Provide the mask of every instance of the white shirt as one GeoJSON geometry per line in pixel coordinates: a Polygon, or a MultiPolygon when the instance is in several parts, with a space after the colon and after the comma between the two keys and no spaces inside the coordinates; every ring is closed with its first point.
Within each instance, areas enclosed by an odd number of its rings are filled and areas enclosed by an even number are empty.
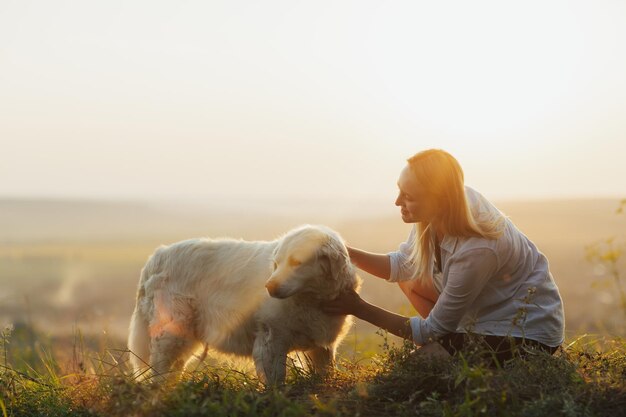
{"type": "MultiPolygon", "coordinates": [[[[561,296],[550,272],[547,259],[527,237],[517,229],[510,220],[506,217],[503,235],[497,239],[445,236],[440,244],[442,269],[439,274],[434,271],[434,285],[440,295],[428,317],[424,319],[418,316],[412,317],[410,321],[414,342],[420,345],[452,332],[461,333],[470,332],[487,335],[526,337],[554,347],[564,343],[564,314],[561,296]]],[[[415,225],[406,242],[402,243],[397,251],[389,253],[391,268],[390,283],[413,279],[417,267],[411,260],[416,233],[415,225]]],[[[466,186],[466,195],[475,219],[481,213],[501,213],[477,191],[466,186]]],[[[433,258],[430,263],[431,272],[434,264],[433,258]]]]}

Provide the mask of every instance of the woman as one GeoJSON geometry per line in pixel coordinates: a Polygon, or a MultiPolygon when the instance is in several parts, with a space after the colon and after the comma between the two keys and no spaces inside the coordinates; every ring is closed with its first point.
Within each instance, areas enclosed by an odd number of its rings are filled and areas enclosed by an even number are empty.
{"type": "Polygon", "coordinates": [[[464,185],[463,172],[457,160],[445,151],[434,149],[418,153],[409,159],[398,180],[399,194],[395,204],[400,207],[403,222],[415,224],[408,239],[397,251],[386,254],[376,254],[349,247],[350,260],[360,269],[399,285],[420,316],[410,318],[395,314],[368,303],[355,292],[345,293],[325,306],[327,312],[333,314],[351,314],[421,346],[420,352],[432,353],[445,350],[444,355],[455,353],[467,344],[473,335],[501,361],[510,358],[520,345],[528,345],[553,353],[564,340],[564,317],[561,297],[549,270],[547,259],[527,237],[478,192],[464,185]]]}

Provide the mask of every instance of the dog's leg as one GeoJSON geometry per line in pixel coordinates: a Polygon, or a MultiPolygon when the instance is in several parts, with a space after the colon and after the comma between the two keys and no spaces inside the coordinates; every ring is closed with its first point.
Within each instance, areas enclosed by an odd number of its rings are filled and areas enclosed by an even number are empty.
{"type": "Polygon", "coordinates": [[[287,349],[282,342],[281,338],[276,335],[274,330],[265,325],[261,325],[261,328],[257,332],[253,347],[253,358],[255,363],[257,375],[261,381],[268,385],[275,385],[284,383],[286,372],[286,367],[287,349]]]}
{"type": "Polygon", "coordinates": [[[150,365],[154,373],[166,379],[178,375],[194,350],[198,347],[198,342],[194,332],[195,326],[195,312],[192,298],[176,296],[167,291],[155,291],[154,300],[154,316],[149,327],[151,337],[150,342],[150,365]]]}
{"type": "Polygon", "coordinates": [[[311,361],[312,369],[316,374],[323,376],[327,375],[334,367],[335,361],[335,350],[334,346],[328,347],[324,347],[318,346],[306,352],[311,361]]]}
{"type": "Polygon", "coordinates": [[[167,379],[178,376],[183,369],[186,362],[197,346],[197,342],[191,339],[168,333],[165,333],[151,339],[151,352],[150,363],[155,374],[167,379]]]}

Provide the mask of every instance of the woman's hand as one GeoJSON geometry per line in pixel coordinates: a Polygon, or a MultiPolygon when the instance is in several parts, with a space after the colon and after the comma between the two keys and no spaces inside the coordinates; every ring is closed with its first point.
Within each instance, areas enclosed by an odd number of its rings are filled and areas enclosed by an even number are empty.
{"type": "Polygon", "coordinates": [[[337,298],[323,303],[320,307],[323,312],[333,315],[351,315],[371,323],[396,335],[405,339],[412,340],[412,333],[409,318],[388,311],[364,301],[355,290],[349,290],[339,294],[337,298]]]}
{"type": "Polygon", "coordinates": [[[339,294],[339,296],[332,300],[328,301],[321,305],[321,308],[325,313],[333,315],[357,315],[363,303],[363,301],[357,292],[353,290],[349,290],[339,294]]]}

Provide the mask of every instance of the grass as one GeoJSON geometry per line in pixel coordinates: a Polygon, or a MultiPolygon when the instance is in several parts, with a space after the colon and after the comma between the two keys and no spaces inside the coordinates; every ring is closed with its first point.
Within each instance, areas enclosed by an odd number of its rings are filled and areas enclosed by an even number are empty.
{"type": "Polygon", "coordinates": [[[96,353],[84,348],[81,338],[77,338],[73,362],[63,369],[44,342],[37,346],[37,355],[21,356],[14,351],[20,348],[19,341],[5,331],[2,340],[0,382],[0,412],[2,416],[308,416],[613,416],[626,415],[626,340],[581,336],[553,356],[538,352],[525,360],[514,359],[498,367],[487,366],[482,357],[470,351],[448,360],[430,360],[415,354],[410,345],[389,346],[385,338],[383,352],[368,361],[340,359],[335,374],[323,379],[297,366],[291,366],[286,385],[278,388],[265,387],[249,372],[229,365],[204,363],[188,372],[176,383],[165,386],[136,382],[127,366],[129,351],[106,349],[96,353]]]}

